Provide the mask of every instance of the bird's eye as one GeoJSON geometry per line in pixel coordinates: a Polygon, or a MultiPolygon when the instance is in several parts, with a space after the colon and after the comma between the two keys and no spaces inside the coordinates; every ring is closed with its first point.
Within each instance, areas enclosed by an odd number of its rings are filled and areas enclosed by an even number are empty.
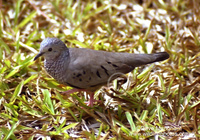
{"type": "Polygon", "coordinates": [[[52,51],[52,48],[49,48],[48,51],[52,51]]]}

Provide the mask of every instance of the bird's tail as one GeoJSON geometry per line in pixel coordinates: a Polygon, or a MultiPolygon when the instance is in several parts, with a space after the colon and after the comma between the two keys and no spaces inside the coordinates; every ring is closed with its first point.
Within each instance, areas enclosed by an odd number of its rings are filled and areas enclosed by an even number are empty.
{"type": "Polygon", "coordinates": [[[152,55],[155,57],[155,60],[149,63],[157,62],[165,60],[169,58],[169,54],[166,52],[160,52],[151,54],[152,55]]]}
{"type": "Polygon", "coordinates": [[[128,55],[130,56],[129,59],[126,59],[128,63],[127,64],[131,66],[136,67],[152,63],[161,61],[165,60],[169,58],[169,54],[166,52],[157,52],[159,53],[147,54],[135,54],[131,56],[132,55],[128,55]]]}

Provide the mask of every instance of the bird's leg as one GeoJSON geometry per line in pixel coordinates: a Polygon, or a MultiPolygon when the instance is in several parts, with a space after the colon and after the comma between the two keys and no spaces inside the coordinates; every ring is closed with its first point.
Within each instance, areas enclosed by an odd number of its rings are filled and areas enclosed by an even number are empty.
{"type": "Polygon", "coordinates": [[[89,102],[86,102],[87,105],[91,107],[93,107],[93,104],[95,100],[94,99],[94,92],[92,92],[91,91],[90,96],[89,102]]]}
{"type": "Polygon", "coordinates": [[[94,102],[101,102],[101,100],[95,100],[94,97],[94,92],[87,92],[91,94],[89,95],[90,97],[90,98],[88,102],[85,102],[87,106],[93,107],[94,102]]]}

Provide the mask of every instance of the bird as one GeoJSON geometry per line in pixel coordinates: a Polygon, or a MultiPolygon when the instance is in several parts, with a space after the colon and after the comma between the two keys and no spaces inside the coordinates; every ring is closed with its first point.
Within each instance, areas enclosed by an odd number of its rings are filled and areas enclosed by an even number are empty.
{"type": "Polygon", "coordinates": [[[54,37],[55,38],[46,38],[41,42],[40,47],[39,53],[34,57],[34,61],[38,59],[39,57],[44,56],[44,67],[47,73],[55,79],[59,83],[68,86],[73,87],[73,89],[67,91],[64,93],[69,94],[81,91],[85,91],[90,94],[90,98],[87,105],[92,107],[94,102],[94,93],[103,86],[107,84],[108,80],[112,81],[119,76],[112,76],[117,73],[125,74],[133,71],[135,67],[137,67],[148,64],[156,62],[165,60],[169,58],[169,54],[166,52],[161,52],[149,54],[139,54],[119,52],[110,52],[85,48],[68,48],[63,41],[59,39],[54,37]]]}

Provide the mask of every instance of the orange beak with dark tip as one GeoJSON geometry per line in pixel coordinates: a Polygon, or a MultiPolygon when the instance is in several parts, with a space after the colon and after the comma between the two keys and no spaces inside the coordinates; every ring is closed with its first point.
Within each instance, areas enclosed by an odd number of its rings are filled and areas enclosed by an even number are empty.
{"type": "Polygon", "coordinates": [[[40,52],[35,56],[34,61],[44,54],[44,52],[40,52]]]}

